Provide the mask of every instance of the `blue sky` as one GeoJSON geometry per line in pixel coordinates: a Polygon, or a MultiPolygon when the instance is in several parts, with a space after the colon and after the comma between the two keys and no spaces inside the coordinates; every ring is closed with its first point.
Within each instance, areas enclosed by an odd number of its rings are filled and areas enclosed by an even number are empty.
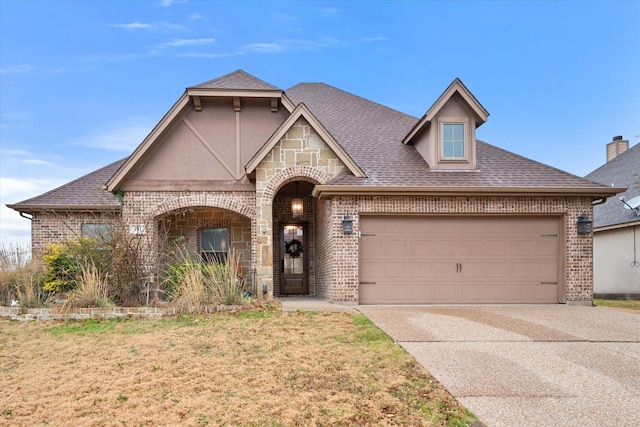
{"type": "Polygon", "coordinates": [[[284,90],[300,82],[324,82],[420,118],[455,77],[459,77],[492,115],[478,131],[478,139],[583,177],[605,161],[605,145],[615,135],[623,135],[633,146],[640,138],[640,1],[578,2],[525,1],[470,2],[454,1],[224,2],[166,0],[142,1],[26,1],[0,0],[0,243],[28,244],[30,222],[4,206],[42,193],[130,154],[187,88],[240,68],[284,90]]]}

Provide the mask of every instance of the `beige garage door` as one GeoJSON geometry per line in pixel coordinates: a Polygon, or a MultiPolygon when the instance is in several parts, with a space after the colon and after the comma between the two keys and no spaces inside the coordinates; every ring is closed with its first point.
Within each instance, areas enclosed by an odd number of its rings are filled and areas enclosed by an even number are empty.
{"type": "Polygon", "coordinates": [[[560,236],[560,217],[452,217],[360,216],[361,237],[359,241],[359,296],[361,304],[480,303],[556,303],[561,301],[561,270],[563,253],[560,236]]]}

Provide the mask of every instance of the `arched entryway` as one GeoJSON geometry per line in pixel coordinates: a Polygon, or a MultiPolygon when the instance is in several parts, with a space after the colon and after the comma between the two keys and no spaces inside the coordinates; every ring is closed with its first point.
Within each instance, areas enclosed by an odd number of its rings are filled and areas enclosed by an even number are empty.
{"type": "Polygon", "coordinates": [[[315,295],[315,201],[311,194],[315,184],[302,178],[286,183],[279,189],[273,200],[273,276],[274,296],[307,295],[315,295]]]}

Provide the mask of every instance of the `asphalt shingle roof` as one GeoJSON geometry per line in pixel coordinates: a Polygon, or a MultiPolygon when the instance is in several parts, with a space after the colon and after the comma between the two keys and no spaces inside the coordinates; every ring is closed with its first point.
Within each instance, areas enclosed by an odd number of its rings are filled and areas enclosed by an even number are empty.
{"type": "Polygon", "coordinates": [[[626,209],[623,204],[619,199],[620,196],[624,196],[629,200],[640,195],[640,184],[638,181],[640,178],[640,144],[637,144],[626,151],[589,174],[585,178],[592,181],[607,186],[623,188],[627,188],[627,190],[615,196],[610,198],[603,204],[594,207],[594,227],[603,227],[628,223],[640,221],[640,217],[636,216],[631,209],[626,209]]]}
{"type": "Polygon", "coordinates": [[[485,187],[528,187],[593,188],[594,184],[579,177],[479,141],[477,143],[477,171],[433,171],[413,146],[402,144],[402,140],[419,119],[322,83],[301,83],[285,91],[288,97],[296,104],[303,102],[364,171],[368,178],[357,178],[345,175],[336,178],[331,184],[378,186],[485,187]]]}
{"type": "MultiPolygon", "coordinates": [[[[330,184],[339,185],[381,186],[385,187],[398,186],[434,188],[443,187],[463,187],[524,188],[591,189],[598,190],[601,186],[590,181],[517,155],[480,141],[477,142],[477,171],[433,171],[413,146],[403,144],[402,140],[419,120],[417,118],[322,83],[302,83],[286,90],[286,94],[295,105],[303,102],[353,160],[364,170],[368,178],[358,178],[346,173],[335,177],[330,184]]],[[[119,208],[119,202],[115,195],[101,188],[127,159],[123,159],[39,196],[8,206],[25,212],[53,208],[76,209],[102,207],[107,208],[119,208]]],[[[241,70],[192,87],[197,88],[240,90],[281,90],[252,76],[241,70]]]]}
{"type": "Polygon", "coordinates": [[[107,208],[117,209],[121,206],[117,197],[110,192],[103,189],[103,186],[108,180],[125,161],[127,158],[124,158],[43,194],[12,205],[8,206],[17,210],[27,212],[52,208],[79,209],[109,209],[107,208]]]}
{"type": "Polygon", "coordinates": [[[249,74],[242,70],[236,70],[236,71],[209,81],[191,87],[188,89],[212,89],[235,90],[282,90],[261,80],[249,74]]]}

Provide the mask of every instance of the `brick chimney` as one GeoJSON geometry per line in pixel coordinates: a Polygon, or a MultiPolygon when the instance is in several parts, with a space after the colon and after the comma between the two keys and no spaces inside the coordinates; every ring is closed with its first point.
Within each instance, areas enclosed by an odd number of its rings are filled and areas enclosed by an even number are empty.
{"type": "Polygon", "coordinates": [[[623,138],[620,134],[619,136],[614,136],[612,142],[608,143],[606,147],[607,161],[608,162],[612,160],[629,149],[629,140],[623,140],[623,138]]]}

